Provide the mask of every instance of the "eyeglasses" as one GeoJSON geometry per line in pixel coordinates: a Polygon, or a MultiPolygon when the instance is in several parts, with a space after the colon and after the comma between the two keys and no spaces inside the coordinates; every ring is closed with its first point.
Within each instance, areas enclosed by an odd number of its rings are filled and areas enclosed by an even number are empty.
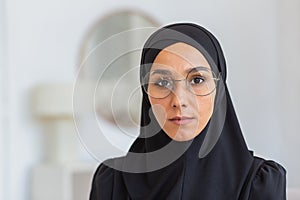
{"type": "Polygon", "coordinates": [[[152,71],[145,76],[142,83],[145,90],[150,97],[159,99],[166,98],[171,92],[175,90],[175,82],[185,81],[187,89],[193,94],[199,96],[205,96],[211,94],[216,88],[217,83],[220,79],[220,72],[217,77],[213,71],[205,67],[195,67],[189,71],[185,79],[177,79],[177,80],[173,78],[176,73],[173,73],[172,71],[164,69],[157,69],[152,71]]]}

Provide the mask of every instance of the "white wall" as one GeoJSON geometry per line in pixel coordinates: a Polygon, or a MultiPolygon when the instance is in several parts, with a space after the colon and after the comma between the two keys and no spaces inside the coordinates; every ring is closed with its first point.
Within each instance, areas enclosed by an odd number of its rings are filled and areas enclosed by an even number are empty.
{"type": "Polygon", "coordinates": [[[5,132],[7,129],[7,127],[5,123],[7,121],[8,117],[8,109],[6,109],[6,106],[8,102],[7,95],[8,88],[6,86],[7,81],[6,77],[7,73],[6,58],[6,50],[7,52],[6,45],[6,32],[5,28],[6,24],[5,7],[5,3],[4,1],[0,1],[0,178],[1,176],[0,183],[0,199],[5,199],[5,195],[4,194],[6,182],[5,181],[9,179],[6,175],[5,170],[6,172],[8,164],[4,161],[7,161],[7,155],[6,151],[7,147],[6,142],[6,137],[7,139],[5,132]]]}
{"type": "Polygon", "coordinates": [[[280,17],[278,23],[279,41],[279,53],[278,55],[279,59],[280,79],[277,81],[281,83],[279,88],[280,92],[280,113],[278,114],[280,117],[280,122],[283,124],[281,132],[285,135],[282,139],[283,147],[280,149],[284,154],[283,160],[288,167],[288,176],[291,187],[300,187],[300,178],[299,174],[300,164],[300,159],[298,159],[300,150],[299,143],[299,127],[300,117],[299,113],[300,109],[300,66],[299,62],[300,50],[300,1],[296,0],[291,0],[289,1],[280,1],[279,8],[280,17]]]}
{"type": "MultiPolygon", "coordinates": [[[[278,89],[282,86],[281,81],[282,65],[290,56],[287,52],[299,52],[299,46],[295,46],[290,39],[288,44],[284,43],[287,32],[280,27],[287,27],[290,23],[299,24],[300,18],[293,18],[293,23],[289,19],[289,7],[296,9],[293,4],[300,4],[296,1],[276,1],[272,0],[244,2],[237,0],[203,0],[196,3],[192,0],[180,1],[168,0],[164,1],[154,0],[146,0],[140,3],[128,0],[119,1],[115,0],[108,1],[90,0],[83,1],[59,0],[46,1],[30,0],[26,1],[16,0],[11,0],[6,2],[5,10],[7,14],[5,20],[7,27],[7,60],[8,70],[2,76],[8,78],[9,88],[9,107],[0,103],[0,108],[9,109],[9,129],[5,130],[5,143],[8,142],[5,156],[7,168],[1,172],[6,174],[6,200],[30,200],[30,169],[43,158],[43,152],[41,131],[30,111],[30,97],[31,89],[37,84],[47,82],[73,82],[76,70],[80,43],[89,27],[99,18],[116,9],[127,8],[144,11],[162,24],[178,21],[192,21],[203,25],[215,33],[222,45],[228,60],[229,86],[244,133],[250,148],[255,149],[257,154],[280,161],[288,168],[295,169],[294,157],[287,157],[291,145],[293,152],[299,152],[298,142],[299,136],[295,134],[298,130],[297,123],[299,119],[295,110],[295,106],[299,106],[298,101],[289,102],[288,109],[284,109],[287,103],[278,89]],[[287,8],[282,17],[281,4],[285,4],[287,8]],[[289,126],[289,121],[294,119],[294,125],[289,126]],[[285,132],[292,133],[287,139],[285,132]],[[282,60],[280,54],[286,51],[282,60]],[[285,44],[285,49],[279,49],[285,44]]],[[[300,187],[300,173],[296,170],[291,170],[289,177],[290,185],[300,187]]],[[[284,76],[298,78],[293,70],[299,70],[297,60],[293,60],[292,71],[284,76]]],[[[284,86],[288,91],[289,97],[294,98],[297,87],[291,88],[288,83],[284,86]]],[[[300,37],[299,25],[292,36],[296,39],[300,37]]]]}

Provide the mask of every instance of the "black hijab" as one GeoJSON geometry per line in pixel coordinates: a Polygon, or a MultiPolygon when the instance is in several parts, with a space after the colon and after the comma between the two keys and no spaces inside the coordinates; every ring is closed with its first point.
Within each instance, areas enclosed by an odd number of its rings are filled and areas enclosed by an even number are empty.
{"type": "MultiPolygon", "coordinates": [[[[191,141],[181,142],[172,141],[160,127],[151,110],[151,106],[146,92],[142,89],[143,93],[140,135],[135,141],[125,157],[105,161],[98,171],[102,176],[99,190],[103,190],[102,196],[110,195],[109,197],[115,199],[180,199],[229,200],[238,199],[252,164],[253,158],[252,152],[249,152],[244,140],[226,83],[226,62],[220,45],[215,37],[208,31],[202,27],[191,23],[178,23],[163,27],[152,34],[145,44],[142,52],[140,72],[141,82],[149,71],[155,58],[162,49],[178,42],[189,44],[199,50],[206,58],[215,74],[221,73],[221,80],[218,82],[213,115],[204,130],[191,141]],[[111,172],[111,168],[115,168],[114,173],[111,172]],[[110,193],[104,195],[105,191],[110,193]]],[[[94,182],[98,181],[96,176],[94,182]]]]}

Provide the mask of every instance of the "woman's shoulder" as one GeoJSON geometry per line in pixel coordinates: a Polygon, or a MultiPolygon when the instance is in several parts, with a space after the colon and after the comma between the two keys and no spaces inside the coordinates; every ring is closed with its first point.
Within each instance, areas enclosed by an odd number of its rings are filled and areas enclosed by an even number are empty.
{"type": "Polygon", "coordinates": [[[92,181],[91,189],[90,194],[90,199],[99,199],[101,196],[101,199],[111,199],[113,190],[114,180],[116,170],[105,163],[109,160],[107,160],[99,164],[99,165],[95,171],[92,181]]]}
{"type": "Polygon", "coordinates": [[[114,169],[110,167],[103,162],[99,164],[94,174],[94,179],[97,183],[100,179],[101,181],[106,180],[112,177],[114,172],[114,169]]]}
{"type": "Polygon", "coordinates": [[[286,171],[284,167],[280,164],[272,160],[266,160],[257,157],[256,159],[260,159],[263,161],[262,164],[257,172],[256,177],[258,179],[262,179],[267,177],[270,178],[275,178],[280,179],[285,177],[286,175],[286,171]]]}
{"type": "Polygon", "coordinates": [[[262,199],[266,200],[267,199],[282,200],[286,199],[286,171],[284,167],[278,163],[272,160],[265,160],[261,158],[257,157],[255,157],[255,159],[260,161],[260,164],[254,176],[251,186],[250,197],[249,199],[258,200],[262,199]]]}
{"type": "Polygon", "coordinates": [[[122,159],[121,157],[119,158],[114,158],[106,160],[99,164],[96,170],[95,171],[93,179],[94,182],[99,182],[106,183],[112,180],[113,177],[115,173],[119,172],[119,171],[115,169],[116,162],[117,162],[122,159]]]}

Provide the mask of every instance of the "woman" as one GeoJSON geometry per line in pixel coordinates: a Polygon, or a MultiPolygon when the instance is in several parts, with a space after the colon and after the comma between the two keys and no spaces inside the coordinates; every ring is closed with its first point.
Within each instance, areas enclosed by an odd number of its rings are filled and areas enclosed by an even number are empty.
{"type": "Polygon", "coordinates": [[[140,74],[143,95],[141,124],[140,135],[133,144],[125,157],[117,158],[106,161],[99,166],[94,176],[90,199],[188,199],[221,200],[247,199],[254,200],[279,200],[286,199],[285,188],[285,169],[274,161],[268,161],[253,156],[246,146],[231,100],[226,84],[226,63],[221,47],[215,37],[205,29],[195,24],[187,23],[180,23],[166,26],[153,33],[144,45],[141,61],[140,74]]]}

